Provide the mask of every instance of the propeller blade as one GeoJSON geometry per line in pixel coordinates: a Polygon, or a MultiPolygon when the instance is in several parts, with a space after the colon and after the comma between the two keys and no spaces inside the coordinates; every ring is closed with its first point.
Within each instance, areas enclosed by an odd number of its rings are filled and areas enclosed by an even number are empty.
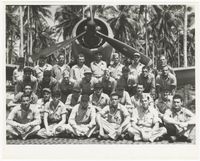
{"type": "Polygon", "coordinates": [[[90,12],[91,22],[94,23],[94,16],[92,6],[90,4],[90,12]]]}
{"type": "Polygon", "coordinates": [[[62,48],[63,48],[71,43],[77,39],[82,36],[87,32],[85,31],[83,32],[77,36],[69,40],[66,40],[62,42],[56,44],[47,48],[41,50],[38,54],[34,54],[32,57],[33,61],[37,60],[40,56],[42,56],[47,57],[51,55],[62,48]]]}
{"type": "Polygon", "coordinates": [[[152,65],[152,60],[148,57],[144,55],[144,54],[140,52],[136,49],[116,39],[111,38],[106,35],[103,34],[97,31],[96,33],[107,42],[114,48],[120,52],[127,57],[131,58],[132,60],[133,56],[133,53],[137,52],[138,53],[139,53],[141,57],[140,62],[145,65],[149,65],[148,66],[152,65]]]}

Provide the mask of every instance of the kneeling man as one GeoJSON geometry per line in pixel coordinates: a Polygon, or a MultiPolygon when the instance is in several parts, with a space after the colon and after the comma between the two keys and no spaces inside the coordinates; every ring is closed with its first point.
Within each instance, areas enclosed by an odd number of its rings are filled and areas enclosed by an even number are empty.
{"type": "Polygon", "coordinates": [[[119,94],[115,92],[116,93],[112,93],[110,97],[111,100],[110,105],[105,106],[97,115],[97,118],[96,118],[98,126],[99,126],[99,138],[105,139],[108,138],[115,140],[124,133],[127,129],[130,121],[130,117],[128,111],[125,106],[121,105],[119,102],[119,98],[120,98],[119,94]]]}
{"type": "Polygon", "coordinates": [[[24,141],[28,136],[36,134],[37,132],[40,128],[41,119],[40,118],[40,114],[36,107],[36,105],[30,104],[31,101],[29,96],[25,95],[22,95],[21,98],[21,104],[14,107],[13,109],[8,116],[7,120],[7,124],[6,129],[8,139],[9,138],[22,138],[24,141]]]}

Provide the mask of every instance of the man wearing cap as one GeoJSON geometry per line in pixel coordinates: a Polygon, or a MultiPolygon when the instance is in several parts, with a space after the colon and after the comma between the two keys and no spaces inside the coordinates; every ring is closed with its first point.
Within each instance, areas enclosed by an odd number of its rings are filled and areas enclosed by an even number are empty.
{"type": "Polygon", "coordinates": [[[124,66],[124,65],[120,63],[120,58],[118,53],[114,53],[113,56],[113,64],[111,64],[108,68],[110,72],[111,77],[112,77],[116,80],[117,80],[121,77],[122,73],[122,69],[124,66]]]}
{"type": "Polygon", "coordinates": [[[99,136],[97,136],[101,139],[105,139],[110,138],[114,140],[118,139],[123,133],[125,133],[129,125],[130,119],[130,117],[128,111],[125,106],[121,105],[119,102],[119,95],[115,92],[111,94],[110,99],[111,99],[110,104],[105,107],[98,113],[97,114],[96,120],[99,127],[99,136]]]}
{"type": "Polygon", "coordinates": [[[93,93],[94,89],[94,84],[98,83],[98,80],[94,77],[92,77],[92,71],[89,69],[85,71],[84,75],[85,75],[84,77],[79,84],[80,87],[82,91],[82,95],[83,94],[91,95],[93,93]]]}
{"type": "Polygon", "coordinates": [[[69,118],[68,123],[65,127],[66,133],[76,135],[74,136],[82,137],[87,136],[85,137],[90,137],[95,129],[96,122],[95,121],[96,114],[95,109],[89,102],[89,96],[87,95],[82,95],[80,103],[73,107],[72,111],[69,118]]]}
{"type": "Polygon", "coordinates": [[[82,97],[81,93],[81,89],[78,87],[74,87],[72,90],[72,94],[69,94],[65,103],[66,109],[69,111],[67,112],[71,112],[71,111],[75,105],[79,104],[81,99],[81,95],[82,97]]]}
{"type": "Polygon", "coordinates": [[[88,67],[84,64],[85,62],[85,58],[83,54],[79,54],[78,56],[78,60],[77,65],[75,65],[71,68],[70,73],[70,77],[74,82],[79,81],[81,81],[84,76],[84,72],[90,68],[88,67]]]}
{"type": "Polygon", "coordinates": [[[51,90],[48,88],[43,88],[42,93],[42,98],[38,99],[37,104],[38,110],[39,110],[42,122],[43,122],[44,110],[45,104],[50,101],[52,101],[51,94],[51,90]]]}
{"type": "Polygon", "coordinates": [[[63,126],[66,122],[68,113],[64,104],[60,101],[61,95],[60,96],[60,91],[57,90],[52,92],[52,101],[50,101],[45,104],[44,111],[44,124],[45,128],[43,128],[39,131],[38,131],[37,135],[43,138],[46,138],[53,137],[57,136],[63,132],[64,132],[64,128],[63,126]]]}
{"type": "Polygon", "coordinates": [[[115,79],[110,76],[110,72],[109,69],[105,69],[104,74],[102,78],[100,78],[100,81],[103,87],[103,93],[108,94],[106,95],[110,95],[113,91],[114,92],[116,88],[117,82],[115,79]]]}
{"type": "Polygon", "coordinates": [[[133,64],[129,65],[130,73],[132,75],[136,75],[138,77],[142,72],[142,66],[143,68],[144,64],[140,63],[140,54],[138,53],[134,53],[132,63],[133,64]]]}
{"type": "Polygon", "coordinates": [[[43,72],[43,74],[42,79],[39,79],[38,81],[38,85],[37,94],[40,99],[42,96],[42,91],[44,88],[48,88],[52,91],[58,89],[58,83],[56,79],[52,77],[52,75],[51,71],[47,70],[43,72]]]}
{"type": "Polygon", "coordinates": [[[130,75],[130,69],[127,67],[123,67],[122,70],[122,75],[118,81],[117,80],[117,85],[121,85],[124,86],[125,90],[129,93],[130,96],[134,95],[136,93],[137,79],[136,75],[130,75]]]}
{"type": "Polygon", "coordinates": [[[151,94],[152,97],[155,98],[155,77],[151,72],[150,74],[149,67],[145,66],[142,68],[142,73],[140,74],[138,79],[138,83],[143,85],[144,89],[145,90],[142,92],[147,93],[151,94]]]}
{"type": "Polygon", "coordinates": [[[98,79],[102,77],[104,73],[104,71],[107,67],[107,66],[106,62],[102,60],[102,56],[101,53],[96,53],[95,56],[95,61],[91,62],[90,66],[93,76],[98,79]]]}
{"type": "Polygon", "coordinates": [[[24,140],[29,136],[32,135],[36,134],[37,132],[40,128],[40,123],[41,123],[39,111],[37,110],[36,105],[30,104],[30,97],[26,95],[22,95],[21,100],[22,98],[21,104],[15,106],[9,114],[6,123],[6,129],[7,137],[11,139],[16,138],[20,138],[24,140]]]}
{"type": "Polygon", "coordinates": [[[52,66],[51,65],[46,63],[46,58],[44,56],[40,56],[42,57],[39,57],[39,64],[34,67],[35,75],[38,80],[41,80],[43,77],[43,72],[49,70],[47,71],[51,71],[52,70],[52,66]]]}
{"type": "Polygon", "coordinates": [[[90,101],[92,105],[96,108],[96,111],[101,111],[105,106],[109,105],[110,99],[108,95],[102,92],[104,90],[102,89],[103,87],[101,83],[96,83],[94,86],[94,93],[90,95],[90,101]]]}
{"type": "Polygon", "coordinates": [[[25,58],[21,57],[18,59],[18,63],[19,67],[14,70],[13,73],[13,84],[16,85],[18,79],[23,76],[24,63],[24,59],[25,58]]]}
{"type": "Polygon", "coordinates": [[[25,95],[29,97],[30,97],[30,103],[32,104],[36,104],[38,100],[38,96],[32,91],[32,88],[30,84],[26,84],[24,87],[24,88],[23,92],[19,92],[16,96],[15,94],[13,101],[12,99],[11,102],[7,105],[10,107],[20,104],[22,100],[22,96],[25,95]]]}
{"type": "Polygon", "coordinates": [[[69,94],[71,94],[74,87],[75,83],[71,80],[68,72],[64,73],[63,72],[63,77],[58,83],[58,88],[61,92],[61,100],[64,104],[65,103],[67,98],[69,94]]]}
{"type": "Polygon", "coordinates": [[[171,109],[167,109],[164,114],[163,119],[165,123],[165,127],[167,128],[168,134],[170,137],[170,142],[179,141],[183,141],[192,142],[194,138],[195,128],[195,116],[191,111],[186,108],[183,107],[183,97],[177,94],[173,96],[173,100],[172,107],[171,109]]]}
{"type": "Polygon", "coordinates": [[[141,107],[137,108],[134,108],[133,111],[132,117],[131,119],[132,121],[130,125],[131,125],[128,129],[129,136],[135,141],[145,141],[154,142],[155,140],[159,140],[163,135],[167,133],[167,132],[166,128],[162,127],[159,127],[159,121],[157,113],[152,109],[150,107],[149,101],[149,97],[146,93],[145,95],[142,95],[141,102],[141,107]]]}
{"type": "Polygon", "coordinates": [[[64,54],[60,54],[59,56],[58,54],[58,62],[57,64],[53,66],[52,71],[52,76],[58,81],[60,81],[63,77],[64,74],[70,73],[70,67],[66,64],[65,63],[65,56],[64,54]]]}
{"type": "Polygon", "coordinates": [[[32,75],[33,70],[32,69],[32,68],[27,66],[27,67],[24,68],[24,72],[23,76],[20,77],[17,81],[15,93],[16,94],[20,92],[23,92],[24,86],[27,84],[31,84],[33,92],[37,93],[36,92],[38,84],[37,82],[37,78],[32,75]]]}
{"type": "Polygon", "coordinates": [[[156,91],[158,96],[159,94],[162,90],[166,90],[170,91],[171,95],[174,95],[175,93],[176,88],[177,84],[176,76],[170,73],[169,70],[168,66],[165,66],[164,68],[163,66],[162,73],[161,75],[157,75],[156,80],[156,91]]]}

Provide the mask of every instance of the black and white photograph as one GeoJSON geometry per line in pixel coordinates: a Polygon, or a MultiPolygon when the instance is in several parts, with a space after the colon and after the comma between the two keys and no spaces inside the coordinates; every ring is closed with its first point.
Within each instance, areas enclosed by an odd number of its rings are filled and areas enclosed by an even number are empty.
{"type": "Polygon", "coordinates": [[[69,144],[83,145],[122,145],[145,146],[146,144],[155,146],[163,145],[167,146],[178,145],[185,146],[197,144],[196,131],[196,100],[195,67],[196,43],[195,12],[197,7],[193,4],[130,4],[97,4],[66,4],[62,5],[54,3],[53,5],[29,4],[24,3],[16,4],[5,4],[5,53],[5,58],[6,86],[5,135],[5,145],[46,145],[69,146],[69,144]]]}

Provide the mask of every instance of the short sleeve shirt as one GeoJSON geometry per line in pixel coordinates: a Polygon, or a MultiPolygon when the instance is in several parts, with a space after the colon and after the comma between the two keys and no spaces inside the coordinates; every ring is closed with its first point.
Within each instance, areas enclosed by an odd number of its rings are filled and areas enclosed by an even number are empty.
{"type": "Polygon", "coordinates": [[[93,105],[97,106],[101,108],[103,108],[107,105],[109,105],[110,98],[109,97],[107,94],[101,93],[101,96],[99,98],[94,94],[90,95],[90,101],[92,104],[93,105]]]}
{"type": "Polygon", "coordinates": [[[62,67],[56,64],[57,65],[54,65],[52,69],[53,77],[56,77],[54,78],[58,81],[62,79],[63,78],[63,74],[66,73],[70,73],[70,67],[66,64],[65,63],[62,67]]]}
{"type": "Polygon", "coordinates": [[[54,108],[53,101],[50,102],[48,102],[46,103],[44,108],[44,112],[47,112],[48,114],[48,122],[51,123],[59,123],[62,119],[62,115],[67,113],[65,105],[60,101],[59,102],[56,108],[55,106],[54,108]]]}
{"type": "Polygon", "coordinates": [[[87,80],[86,82],[85,76],[80,83],[80,88],[82,89],[82,93],[84,94],[88,94],[89,95],[93,93],[94,88],[94,84],[98,83],[98,80],[95,78],[93,76],[89,82],[87,80]]]}
{"type": "Polygon", "coordinates": [[[90,68],[88,67],[85,65],[84,64],[81,68],[77,65],[75,65],[71,68],[70,75],[70,76],[73,80],[78,81],[82,80],[82,79],[84,76],[84,72],[90,68]]]}
{"type": "Polygon", "coordinates": [[[8,118],[8,120],[12,120],[17,122],[21,124],[24,124],[29,123],[35,120],[40,120],[40,114],[36,107],[36,105],[31,104],[28,110],[27,111],[22,109],[21,106],[22,105],[19,105],[15,106],[8,116],[7,120],[8,118]]]}
{"type": "Polygon", "coordinates": [[[142,84],[144,88],[144,93],[149,93],[153,90],[155,89],[155,78],[153,74],[150,74],[146,77],[144,77],[141,73],[138,79],[139,84],[142,84]]]}
{"type": "Polygon", "coordinates": [[[94,77],[95,77],[99,78],[103,76],[104,72],[107,67],[107,65],[105,61],[101,61],[99,63],[93,62],[91,62],[90,66],[91,64],[91,69],[94,77]]]}
{"type": "Polygon", "coordinates": [[[119,103],[117,109],[115,109],[111,108],[113,107],[107,106],[100,111],[101,116],[107,119],[107,121],[111,123],[115,123],[119,125],[121,125],[126,117],[130,116],[129,115],[128,111],[125,106],[124,106],[120,104],[119,103]]]}
{"type": "Polygon", "coordinates": [[[142,73],[142,69],[144,66],[145,65],[139,62],[137,65],[133,64],[129,65],[130,73],[133,74],[137,74],[138,76],[142,73]]]}
{"type": "Polygon", "coordinates": [[[109,94],[115,90],[117,83],[115,79],[111,77],[108,79],[108,80],[103,77],[100,79],[100,81],[103,87],[103,92],[107,94],[109,94]]]}
{"type": "Polygon", "coordinates": [[[35,66],[34,71],[35,69],[36,78],[38,79],[42,79],[43,77],[43,72],[48,70],[51,71],[52,70],[52,66],[50,64],[46,64],[42,67],[38,66],[40,65],[35,66]]]}
{"type": "Polygon", "coordinates": [[[112,77],[117,80],[122,76],[122,68],[125,66],[123,64],[119,63],[116,65],[113,64],[108,67],[109,71],[110,71],[111,77],[112,77]]]}

